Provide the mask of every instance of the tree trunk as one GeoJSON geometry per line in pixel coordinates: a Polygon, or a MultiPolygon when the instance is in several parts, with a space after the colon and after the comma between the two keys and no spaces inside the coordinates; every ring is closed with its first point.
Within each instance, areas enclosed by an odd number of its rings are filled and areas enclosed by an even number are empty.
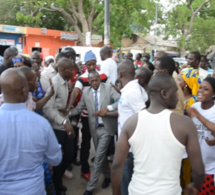
{"type": "Polygon", "coordinates": [[[186,52],[185,47],[180,47],[180,57],[185,57],[186,56],[186,52]]]}

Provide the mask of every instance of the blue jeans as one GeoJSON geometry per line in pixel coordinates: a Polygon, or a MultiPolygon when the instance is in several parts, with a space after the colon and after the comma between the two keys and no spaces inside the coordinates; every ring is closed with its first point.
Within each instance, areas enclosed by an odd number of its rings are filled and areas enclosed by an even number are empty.
{"type": "Polygon", "coordinates": [[[128,187],[132,177],[133,171],[133,154],[131,153],[129,153],[128,157],[125,163],[123,170],[123,174],[121,184],[121,194],[124,195],[128,195],[128,187]]]}

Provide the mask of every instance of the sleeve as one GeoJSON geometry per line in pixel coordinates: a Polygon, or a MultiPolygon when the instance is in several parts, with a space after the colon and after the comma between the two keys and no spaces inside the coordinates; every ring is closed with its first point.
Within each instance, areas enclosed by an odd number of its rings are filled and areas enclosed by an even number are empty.
{"type": "Polygon", "coordinates": [[[74,88],[80,88],[78,89],[83,90],[83,85],[80,79],[78,79],[75,84],[74,88]]]}
{"type": "Polygon", "coordinates": [[[58,142],[55,135],[53,130],[48,122],[46,122],[45,129],[46,127],[47,135],[47,149],[45,153],[45,161],[49,164],[53,166],[55,166],[59,165],[62,159],[62,155],[61,146],[58,142]]]}
{"type": "Polygon", "coordinates": [[[44,91],[47,92],[47,91],[50,86],[50,85],[49,81],[42,76],[41,75],[40,82],[44,91]]]}
{"type": "Polygon", "coordinates": [[[117,92],[116,91],[111,85],[110,91],[110,95],[112,99],[113,101],[114,99],[114,103],[110,105],[107,106],[108,111],[112,111],[117,110],[118,104],[118,102],[120,98],[120,94],[117,92]]]}
{"type": "Polygon", "coordinates": [[[84,110],[82,109],[86,108],[85,100],[84,95],[85,97],[85,93],[83,93],[81,99],[76,107],[71,110],[69,115],[72,116],[74,116],[79,114],[84,110]]]}
{"type": "Polygon", "coordinates": [[[143,97],[140,93],[136,93],[132,92],[134,93],[131,92],[127,97],[127,101],[131,109],[135,113],[139,112],[141,110],[146,107],[146,105],[143,97]]]}
{"type": "Polygon", "coordinates": [[[50,99],[45,105],[43,108],[43,112],[45,117],[49,120],[54,122],[60,125],[62,124],[65,119],[59,112],[57,109],[54,109],[55,101],[55,100],[57,96],[57,89],[56,85],[54,85],[54,89],[55,93],[54,94],[50,99]]]}

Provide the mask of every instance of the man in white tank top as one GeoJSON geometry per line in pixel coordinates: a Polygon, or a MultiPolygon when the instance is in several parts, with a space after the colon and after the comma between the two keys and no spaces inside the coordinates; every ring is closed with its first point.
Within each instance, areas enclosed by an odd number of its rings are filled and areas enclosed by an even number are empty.
{"type": "Polygon", "coordinates": [[[174,113],[168,109],[174,109],[178,101],[177,94],[177,87],[173,78],[166,74],[159,73],[152,77],[149,83],[148,88],[151,103],[148,109],[143,110],[132,116],[127,120],[122,128],[122,131],[117,144],[112,169],[112,174],[111,178],[113,191],[113,195],[117,195],[121,194],[120,189],[120,182],[122,175],[123,166],[128,153],[129,148],[131,147],[134,157],[134,172],[130,183],[128,187],[129,195],[181,195],[181,191],[179,177],[182,157],[186,147],[193,171],[193,183],[186,188],[187,194],[197,194],[200,187],[204,179],[204,166],[202,160],[200,148],[198,141],[197,132],[195,126],[190,118],[174,113]]]}

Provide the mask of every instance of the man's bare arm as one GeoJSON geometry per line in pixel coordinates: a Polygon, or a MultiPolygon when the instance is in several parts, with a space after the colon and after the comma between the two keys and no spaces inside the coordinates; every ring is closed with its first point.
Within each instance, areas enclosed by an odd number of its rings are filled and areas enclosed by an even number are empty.
{"type": "Polygon", "coordinates": [[[127,133],[124,131],[123,130],[116,145],[116,148],[113,162],[112,166],[111,177],[112,189],[113,195],[119,195],[121,194],[120,185],[122,177],[123,167],[128,155],[129,146],[128,141],[127,133]]]}
{"type": "Polygon", "coordinates": [[[120,185],[122,177],[123,167],[128,155],[128,151],[130,147],[128,140],[130,138],[134,131],[136,127],[137,121],[137,114],[135,114],[127,120],[122,128],[122,131],[118,141],[116,145],[116,148],[113,162],[112,166],[111,177],[112,189],[113,195],[120,195],[121,193],[120,189],[120,185]]]}

